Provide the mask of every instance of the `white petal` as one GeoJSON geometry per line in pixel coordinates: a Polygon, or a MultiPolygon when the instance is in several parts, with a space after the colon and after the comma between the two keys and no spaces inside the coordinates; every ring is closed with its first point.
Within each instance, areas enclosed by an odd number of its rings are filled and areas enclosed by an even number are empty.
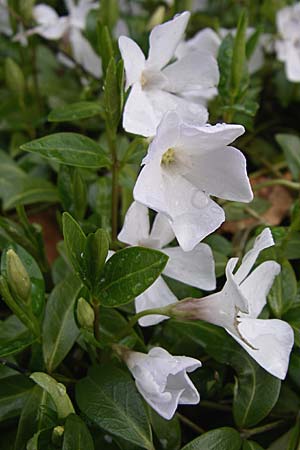
{"type": "MultiPolygon", "coordinates": [[[[176,297],[169,288],[165,282],[162,277],[158,277],[158,279],[144,292],[135,299],[135,307],[137,313],[144,310],[154,308],[158,308],[163,307],[178,301],[176,297]]],[[[148,315],[139,319],[139,324],[142,326],[150,326],[158,323],[169,318],[168,316],[158,315],[148,315]]]]}
{"type": "Polygon", "coordinates": [[[185,372],[182,372],[176,376],[176,380],[180,380],[181,384],[185,386],[185,388],[181,395],[179,399],[178,404],[198,404],[200,401],[200,396],[196,388],[192,382],[189,377],[185,372]]]}
{"type": "Polygon", "coordinates": [[[123,126],[126,131],[132,133],[141,135],[146,137],[155,135],[159,120],[148,97],[139,84],[134,84],[125,105],[123,116],[123,126]]]}
{"type": "Polygon", "coordinates": [[[205,194],[196,188],[181,176],[163,175],[163,190],[165,201],[167,205],[167,213],[171,220],[171,225],[178,241],[184,251],[190,251],[205,237],[217,229],[225,219],[223,208],[220,207],[205,194]]]}
{"type": "Polygon", "coordinates": [[[292,82],[299,82],[300,80],[300,49],[292,44],[286,46],[286,48],[287,52],[285,62],[286,66],[286,75],[288,80],[292,82]]]}
{"type": "Polygon", "coordinates": [[[152,239],[158,242],[160,246],[156,247],[161,249],[161,248],[170,243],[175,237],[175,235],[170,224],[168,217],[161,213],[158,213],[155,218],[153,224],[150,235],[150,239],[152,239]]]}
{"type": "Polygon", "coordinates": [[[293,345],[294,339],[293,331],[289,324],[281,320],[273,319],[264,320],[247,318],[241,318],[238,327],[240,333],[246,341],[250,343],[254,350],[242,340],[230,333],[234,338],[260,366],[273,375],[281,379],[285,378],[289,363],[289,356],[293,345]]]}
{"type": "Polygon", "coordinates": [[[269,228],[265,228],[260,235],[256,238],[252,249],[247,252],[243,258],[241,265],[235,274],[234,277],[237,283],[239,284],[246,278],[253,266],[260,252],[265,249],[269,247],[274,245],[272,234],[269,228]]]}
{"type": "Polygon", "coordinates": [[[189,54],[169,65],[163,70],[163,74],[167,77],[169,83],[168,87],[168,91],[176,93],[182,93],[186,91],[215,87],[219,81],[219,72],[217,62],[215,58],[210,53],[206,52],[195,51],[189,54]]]}
{"type": "Polygon", "coordinates": [[[189,151],[192,154],[201,155],[210,151],[224,148],[244,133],[245,129],[240,125],[218,124],[213,126],[209,125],[196,127],[196,126],[181,125],[180,144],[184,149],[189,151]]]}
{"type": "Polygon", "coordinates": [[[175,54],[177,58],[181,58],[189,52],[196,50],[201,51],[206,51],[212,54],[216,59],[221,41],[220,38],[215,31],[210,28],[205,28],[199,32],[191,39],[185,42],[180,43],[177,48],[175,54]]]}
{"type": "Polygon", "coordinates": [[[148,58],[147,61],[147,68],[154,70],[160,70],[170,61],[174,54],[175,50],[183,36],[190,16],[190,13],[186,11],[181,14],[176,16],[171,20],[160,25],[154,27],[150,35],[149,41],[150,45],[148,58]]]}
{"type": "Polygon", "coordinates": [[[134,202],[130,205],[125,217],[124,224],[118,236],[119,241],[126,243],[130,245],[142,245],[141,242],[146,242],[149,237],[149,229],[150,229],[148,208],[141,204],[142,203],[134,202]]]}
{"type": "Polygon", "coordinates": [[[126,90],[134,83],[140,82],[141,76],[145,66],[145,57],[139,46],[131,39],[125,36],[121,36],[119,39],[119,47],[122,57],[124,61],[124,65],[126,76],[126,90]]]}
{"type": "Polygon", "coordinates": [[[185,252],[179,247],[164,248],[162,251],[169,256],[169,259],[167,265],[164,270],[163,273],[168,276],[189,285],[197,287],[201,289],[212,290],[216,288],[215,268],[213,256],[211,249],[207,244],[199,244],[191,251],[185,252]]]}
{"type": "Polygon", "coordinates": [[[96,53],[87,39],[82,35],[81,31],[73,27],[70,33],[70,41],[72,48],[74,59],[87,71],[97,78],[100,78],[102,71],[101,62],[100,58],[96,53]]]}
{"type": "Polygon", "coordinates": [[[55,24],[54,23],[59,20],[59,17],[55,10],[51,7],[45,4],[38,4],[40,5],[36,5],[33,9],[33,17],[38,24],[43,25],[48,25],[51,23],[55,24]]]}
{"type": "Polygon", "coordinates": [[[251,187],[248,177],[246,167],[246,160],[243,154],[237,149],[233,147],[224,147],[216,150],[205,153],[201,155],[192,157],[192,166],[190,172],[185,176],[189,181],[200,189],[209,194],[225,199],[244,202],[250,202],[253,198],[251,187]]]}
{"type": "Polygon", "coordinates": [[[254,318],[258,317],[266,303],[266,298],[275,278],[280,272],[281,269],[279,264],[274,261],[266,261],[261,264],[240,284],[240,288],[243,294],[248,301],[249,313],[249,317],[254,318]]]}

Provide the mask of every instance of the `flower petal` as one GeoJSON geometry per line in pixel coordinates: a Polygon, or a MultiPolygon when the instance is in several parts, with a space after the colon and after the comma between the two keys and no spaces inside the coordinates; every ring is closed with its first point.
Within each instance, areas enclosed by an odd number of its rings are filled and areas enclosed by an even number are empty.
{"type": "MultiPolygon", "coordinates": [[[[178,301],[176,297],[169,288],[165,282],[162,277],[158,277],[158,279],[144,292],[135,299],[135,307],[137,313],[149,309],[154,308],[158,308],[163,307],[178,301]]],[[[158,315],[148,315],[139,319],[139,324],[144,327],[154,325],[160,322],[169,318],[168,316],[158,315]]]]}
{"type": "Polygon", "coordinates": [[[169,256],[168,262],[163,272],[163,274],[180,281],[186,284],[200,288],[200,289],[211,290],[215,289],[216,285],[214,258],[210,247],[206,244],[199,244],[191,251],[185,252],[179,247],[164,248],[162,251],[169,256]]]}
{"type": "Polygon", "coordinates": [[[206,51],[212,54],[216,59],[219,47],[221,43],[221,39],[215,31],[210,28],[205,28],[197,33],[194,37],[189,40],[185,42],[181,42],[176,49],[175,54],[177,58],[181,58],[187,54],[188,52],[192,52],[196,50],[201,51],[206,51]]]}
{"type": "Polygon", "coordinates": [[[70,41],[74,58],[86,71],[92,74],[95,78],[100,78],[102,71],[101,62],[100,58],[96,53],[87,39],[84,37],[79,29],[73,27],[70,33],[70,41]]]}
{"type": "Polygon", "coordinates": [[[119,47],[124,64],[125,71],[126,75],[126,84],[125,89],[127,90],[131,85],[140,81],[142,73],[145,67],[145,57],[142,51],[138,45],[131,39],[125,36],[121,36],[119,39],[119,47]]]}
{"type": "Polygon", "coordinates": [[[237,283],[240,284],[246,278],[253,266],[260,252],[266,248],[274,245],[272,234],[269,228],[265,228],[260,235],[256,238],[252,249],[247,252],[243,258],[242,262],[239,268],[235,274],[234,277],[237,283]]]}
{"type": "Polygon", "coordinates": [[[216,59],[208,52],[193,51],[182,58],[169,65],[163,70],[163,74],[167,77],[169,83],[168,87],[168,91],[181,94],[186,91],[194,91],[214,87],[218,85],[219,79],[219,71],[216,59]]]}
{"type": "Polygon", "coordinates": [[[266,298],[275,278],[280,272],[281,269],[279,264],[274,261],[266,261],[261,264],[240,284],[240,288],[246,299],[247,297],[249,312],[249,317],[253,318],[257,318],[261,312],[263,308],[266,303],[266,298]]]}
{"type": "Polygon", "coordinates": [[[181,14],[176,16],[171,20],[160,25],[155,26],[150,34],[149,43],[149,53],[147,61],[147,68],[153,70],[160,70],[170,61],[174,54],[175,50],[183,36],[190,16],[189,12],[186,11],[181,14]]]}
{"type": "Polygon", "coordinates": [[[186,177],[191,183],[207,193],[225,199],[244,202],[250,202],[253,198],[253,196],[246,168],[246,160],[243,154],[237,149],[233,147],[223,147],[192,158],[192,166],[186,177]]]}
{"type": "Polygon", "coordinates": [[[285,378],[288,369],[289,361],[289,356],[293,345],[294,339],[293,331],[289,324],[281,320],[273,319],[266,320],[246,318],[241,318],[238,327],[241,336],[255,348],[252,348],[244,341],[231,333],[227,330],[231,335],[247,352],[260,366],[273,375],[281,379],[285,378]]]}
{"type": "Polygon", "coordinates": [[[119,241],[126,243],[130,245],[144,245],[140,242],[146,242],[149,237],[149,229],[150,229],[148,208],[140,203],[134,201],[130,206],[126,214],[123,226],[118,236],[119,241]]]}

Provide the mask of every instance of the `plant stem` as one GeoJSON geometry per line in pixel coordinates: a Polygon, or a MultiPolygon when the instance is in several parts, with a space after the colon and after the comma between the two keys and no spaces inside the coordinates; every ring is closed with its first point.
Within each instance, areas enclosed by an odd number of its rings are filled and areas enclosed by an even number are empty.
{"type": "MultiPolygon", "coordinates": [[[[201,400],[200,406],[205,408],[222,411],[227,411],[225,412],[231,411],[232,408],[230,406],[217,403],[210,401],[201,400]]],[[[203,361],[203,359],[200,360],[203,361]]]]}
{"type": "Polygon", "coordinates": [[[94,335],[96,340],[99,341],[100,341],[100,315],[99,306],[98,302],[94,301],[93,305],[94,315],[95,315],[94,322],[94,335]]]}
{"type": "Polygon", "coordinates": [[[255,191],[260,190],[260,189],[265,187],[277,185],[281,185],[294,190],[300,191],[300,183],[295,182],[283,179],[273,179],[271,180],[267,180],[263,182],[257,184],[253,186],[253,190],[255,191]]]}
{"type": "Polygon", "coordinates": [[[196,433],[201,435],[201,434],[205,433],[205,430],[196,424],[186,417],[181,414],[177,412],[176,414],[180,421],[195,431],[196,433]]]}
{"type": "Polygon", "coordinates": [[[245,429],[241,431],[241,435],[242,437],[247,439],[248,438],[251,436],[265,432],[273,429],[276,428],[284,423],[284,420],[277,420],[277,421],[264,425],[250,429],[245,429]]]}
{"type": "Polygon", "coordinates": [[[112,242],[117,241],[118,227],[118,218],[119,196],[119,162],[117,158],[116,143],[116,134],[110,131],[107,124],[107,134],[108,142],[110,150],[112,162],[112,194],[111,213],[111,217],[112,233],[111,231],[112,242]]]}

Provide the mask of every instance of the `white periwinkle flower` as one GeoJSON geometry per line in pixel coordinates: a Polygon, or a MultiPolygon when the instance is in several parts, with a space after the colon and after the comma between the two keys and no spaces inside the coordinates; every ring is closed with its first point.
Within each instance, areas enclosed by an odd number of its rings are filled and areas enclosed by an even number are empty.
{"type": "Polygon", "coordinates": [[[225,219],[224,210],[209,197],[213,195],[225,199],[246,202],[252,201],[253,196],[246,170],[246,159],[238,149],[227,145],[245,132],[243,126],[222,124],[199,126],[194,126],[184,123],[174,111],[165,115],[143,161],[144,166],[137,180],[134,190],[134,196],[135,200],[167,216],[178,242],[184,251],[190,251],[203,239],[218,228],[225,219]]]}
{"type": "MultiPolygon", "coordinates": [[[[199,244],[191,251],[185,252],[179,247],[166,247],[175,237],[172,229],[166,216],[162,214],[157,214],[150,232],[149,212],[148,208],[137,202],[133,202],[128,210],[125,218],[124,225],[118,236],[119,240],[130,245],[138,245],[150,248],[158,249],[168,255],[169,259],[163,273],[171,278],[192,286],[207,290],[211,290],[215,289],[216,283],[213,254],[210,248],[207,244],[199,244]]],[[[177,301],[176,297],[160,275],[157,280],[144,292],[136,298],[135,303],[136,313],[147,309],[164,307],[177,301]]],[[[139,319],[139,324],[143,326],[155,325],[168,317],[159,315],[148,315],[139,319]]]]}
{"type": "Polygon", "coordinates": [[[189,91],[197,92],[198,90],[209,89],[217,85],[219,76],[217,63],[214,57],[207,52],[195,52],[191,55],[187,55],[179,60],[171,61],[174,57],[176,48],[183,37],[190,15],[187,11],[165,23],[154,27],[150,35],[150,46],[147,60],[140,48],[131,38],[123,36],[119,37],[119,46],[125,67],[126,79],[126,89],[132,88],[125,106],[123,118],[123,125],[126,131],[145,136],[154,136],[157,128],[163,116],[167,111],[176,110],[187,120],[202,124],[206,123],[208,116],[206,108],[199,103],[194,102],[184,96],[189,91]]]}
{"type": "Polygon", "coordinates": [[[256,239],[253,248],[246,253],[238,270],[233,275],[233,271],[237,264],[238,258],[229,259],[226,269],[227,281],[222,291],[199,299],[187,299],[174,305],[175,314],[180,315],[186,319],[201,319],[222,327],[237,341],[258,364],[271,374],[281,379],[285,378],[289,362],[289,357],[294,341],[293,331],[289,324],[281,320],[275,319],[269,319],[265,320],[257,318],[266,304],[266,298],[276,276],[280,271],[280,265],[274,261],[266,261],[250,272],[260,252],[267,247],[274,245],[270,229],[266,228],[256,239]]]}
{"type": "Polygon", "coordinates": [[[284,62],[287,79],[292,82],[300,82],[300,1],[292,6],[288,6],[278,11],[276,18],[277,29],[280,35],[280,39],[275,42],[275,48],[279,61],[284,62]]]}
{"type": "Polygon", "coordinates": [[[138,390],[149,405],[160,415],[168,420],[172,418],[177,408],[178,404],[197,404],[201,400],[198,392],[186,373],[192,372],[201,366],[201,362],[193,358],[182,356],[173,356],[164,349],[159,347],[155,347],[150,350],[148,354],[132,351],[126,351],[124,358],[126,363],[134,378],[138,390]]]}
{"type": "MultiPolygon", "coordinates": [[[[81,0],[76,4],[74,0],[64,0],[69,14],[66,16],[59,17],[55,10],[51,7],[45,4],[39,4],[34,7],[33,12],[33,16],[38,25],[27,32],[26,35],[37,34],[49,40],[57,40],[63,38],[67,40],[70,44],[72,49],[72,54],[77,63],[81,65],[86,71],[98,78],[101,76],[101,61],[89,42],[82,34],[85,28],[85,23],[88,13],[99,6],[98,3],[92,0],[81,0]]],[[[15,37],[20,40],[21,34],[15,37]]]]}
{"type": "Polygon", "coordinates": [[[7,0],[0,0],[0,34],[4,34],[8,36],[12,35],[12,31],[10,23],[9,13],[8,9],[7,0]]]}

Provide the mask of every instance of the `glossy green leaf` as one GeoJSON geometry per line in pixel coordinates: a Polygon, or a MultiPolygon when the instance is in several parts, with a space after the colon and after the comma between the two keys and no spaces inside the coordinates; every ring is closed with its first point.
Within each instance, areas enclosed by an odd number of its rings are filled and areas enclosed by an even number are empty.
{"type": "Polygon", "coordinates": [[[176,414],[171,420],[167,420],[158,415],[151,407],[150,414],[151,424],[155,435],[157,436],[158,440],[162,443],[164,450],[179,450],[181,446],[181,429],[179,420],[176,414]]]}
{"type": "Polygon", "coordinates": [[[281,381],[263,370],[222,328],[200,321],[194,321],[177,323],[171,320],[167,324],[166,330],[169,329],[172,334],[172,340],[180,341],[182,338],[190,340],[201,347],[211,356],[221,363],[231,365],[235,370],[237,375],[234,393],[233,412],[235,421],[238,426],[242,428],[252,426],[259,422],[268,415],[276,403],[279,396],[281,381]]]}
{"type": "Polygon", "coordinates": [[[83,421],[75,414],[68,415],[65,425],[65,427],[62,450],[94,450],[94,445],[92,437],[87,427],[83,421]]]}
{"type": "Polygon", "coordinates": [[[56,108],[50,112],[48,117],[48,121],[53,122],[61,122],[78,120],[93,117],[102,113],[102,109],[99,103],[95,102],[87,101],[83,101],[75,103],[56,108]]]}
{"type": "Polygon", "coordinates": [[[7,341],[1,339],[0,344],[0,358],[6,357],[10,355],[16,354],[21,352],[30,346],[35,342],[37,338],[31,335],[31,333],[24,333],[24,334],[18,337],[11,340],[7,341]]]}
{"type": "Polygon", "coordinates": [[[107,167],[110,163],[101,147],[93,140],[85,136],[75,133],[58,133],[46,136],[27,143],[21,146],[22,150],[38,154],[46,158],[51,159],[51,161],[73,166],[89,168],[96,168],[107,167]]]}
{"type": "Polygon", "coordinates": [[[80,280],[73,274],[71,274],[55,287],[50,295],[46,306],[45,317],[43,325],[43,353],[45,362],[47,369],[50,373],[61,363],[73,346],[79,333],[74,317],[74,305],[82,287],[80,280]]]}
{"type": "Polygon", "coordinates": [[[90,369],[87,377],[79,381],[76,386],[76,399],[80,409],[87,417],[100,427],[112,434],[120,437],[142,448],[154,450],[151,437],[151,430],[146,411],[141,398],[137,391],[134,383],[129,374],[115,367],[102,365],[90,369]]]}
{"type": "Polygon", "coordinates": [[[109,248],[109,240],[108,235],[104,229],[98,229],[95,233],[91,233],[87,238],[84,253],[85,264],[86,270],[87,275],[93,290],[97,286],[106,260],[109,248]]]}
{"type": "Polygon", "coordinates": [[[1,379],[0,386],[0,422],[9,419],[16,417],[19,415],[26,401],[28,394],[33,387],[33,383],[26,377],[22,375],[16,375],[7,377],[1,379]]]}
{"type": "Polygon", "coordinates": [[[253,441],[248,440],[243,443],[243,445],[242,450],[264,450],[260,445],[253,441]]]}
{"type": "Polygon", "coordinates": [[[105,264],[101,279],[96,291],[95,295],[101,302],[102,306],[115,307],[127,303],[135,297],[139,295],[151,285],[161,273],[167,263],[168,257],[164,254],[158,251],[141,247],[131,247],[119,251],[112,256],[105,264]]]}
{"type": "Polygon", "coordinates": [[[71,215],[65,212],[62,219],[63,225],[63,231],[66,250],[68,258],[72,265],[76,273],[84,280],[86,279],[86,273],[84,265],[84,253],[86,242],[86,237],[79,225],[71,215]]]}
{"type": "Polygon", "coordinates": [[[279,318],[288,310],[295,300],[297,292],[297,282],[294,271],[290,263],[285,259],[281,264],[281,270],[280,274],[276,277],[268,296],[268,303],[274,315],[279,318]]]}
{"type": "Polygon", "coordinates": [[[195,439],[185,446],[184,446],[182,450],[239,450],[242,444],[242,440],[239,434],[234,428],[225,427],[210,431],[195,439]]]}
{"type": "Polygon", "coordinates": [[[274,137],[282,149],[289,167],[295,180],[298,180],[300,175],[300,139],[298,136],[289,134],[278,134],[274,137]]]}
{"type": "Polygon", "coordinates": [[[231,82],[232,92],[234,96],[239,92],[241,83],[244,73],[246,58],[246,37],[247,23],[248,23],[246,15],[244,11],[241,15],[238,23],[236,35],[234,40],[233,51],[232,67],[231,78],[231,82]]]}
{"type": "Polygon", "coordinates": [[[69,415],[75,412],[71,401],[68,395],[65,387],[62,383],[58,383],[54,378],[45,373],[39,372],[34,372],[30,377],[33,381],[47,392],[51,397],[55,405],[58,414],[58,418],[63,419],[69,415]]]}

